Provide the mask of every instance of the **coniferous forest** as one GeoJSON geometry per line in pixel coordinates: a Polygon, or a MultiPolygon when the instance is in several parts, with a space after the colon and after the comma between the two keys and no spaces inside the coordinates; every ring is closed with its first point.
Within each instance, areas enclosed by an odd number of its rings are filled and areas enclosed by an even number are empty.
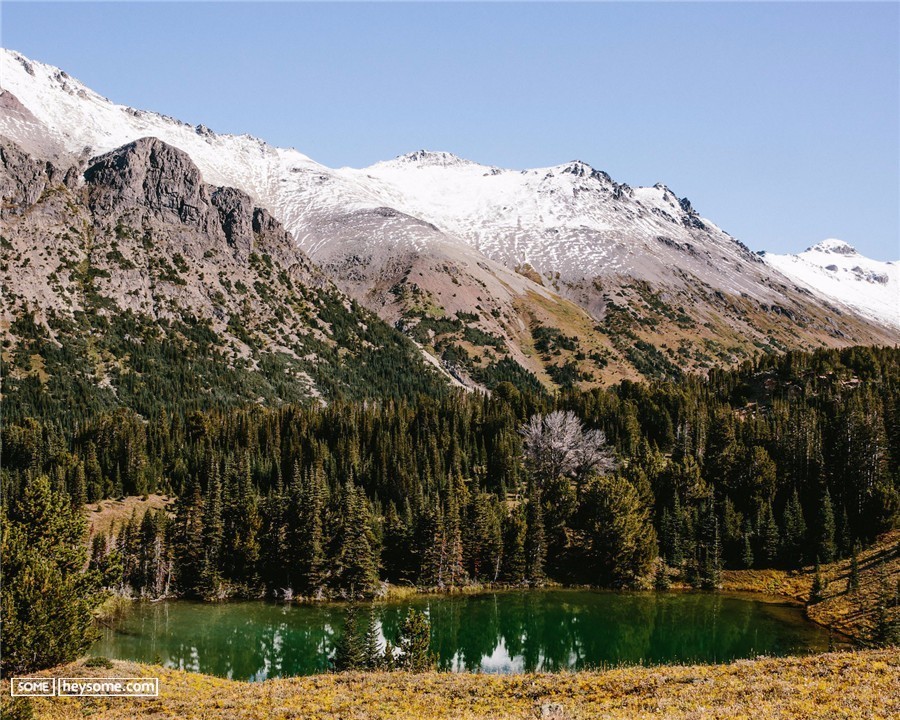
{"type": "MultiPolygon", "coordinates": [[[[539,585],[547,581],[613,587],[652,582],[657,556],[697,587],[715,588],[722,568],[792,568],[845,556],[896,524],[900,505],[900,350],[885,348],[851,348],[763,357],[733,370],[651,384],[624,383],[613,388],[547,394],[502,381],[490,394],[445,391],[390,401],[366,400],[319,405],[196,410],[142,416],[125,407],[68,423],[66,416],[17,418],[3,425],[4,617],[11,623],[24,605],[49,608],[62,597],[99,598],[102,589],[134,597],[194,597],[362,598],[377,595],[385,583],[445,589],[473,584],[539,585]],[[168,511],[148,511],[80,543],[86,524],[79,507],[99,499],[149,494],[174,496],[168,511]],[[34,584],[8,581],[31,573],[34,584]]],[[[86,600],[59,622],[78,625],[91,605],[86,600]]],[[[35,636],[21,641],[26,650],[49,640],[35,636]]],[[[71,649],[60,646],[50,661],[68,657],[71,649]]],[[[34,667],[25,657],[6,667],[34,667]]]]}

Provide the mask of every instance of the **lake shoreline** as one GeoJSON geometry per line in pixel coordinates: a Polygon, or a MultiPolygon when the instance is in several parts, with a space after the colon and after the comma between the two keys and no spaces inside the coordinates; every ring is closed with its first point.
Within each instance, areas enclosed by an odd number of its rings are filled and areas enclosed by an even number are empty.
{"type": "MultiPolygon", "coordinates": [[[[111,669],[92,668],[79,662],[34,674],[43,677],[158,677],[160,682],[159,698],[33,698],[30,703],[34,720],[76,720],[88,713],[99,720],[159,719],[177,717],[183,720],[245,720],[281,717],[328,718],[352,717],[358,720],[489,720],[520,720],[533,717],[560,720],[595,717],[622,720],[648,715],[675,720],[733,717],[764,717],[769,719],[846,717],[850,707],[856,717],[874,718],[900,716],[900,653],[893,649],[754,659],[716,665],[676,665],[624,667],[598,671],[488,675],[475,673],[337,673],[248,683],[151,665],[115,660],[111,669]]],[[[0,681],[0,698],[10,703],[8,681],[0,681]]]]}

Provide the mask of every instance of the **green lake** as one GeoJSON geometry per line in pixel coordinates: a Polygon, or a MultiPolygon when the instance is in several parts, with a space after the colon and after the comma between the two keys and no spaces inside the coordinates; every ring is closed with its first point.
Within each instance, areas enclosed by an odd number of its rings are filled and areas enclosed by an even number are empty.
{"type": "MultiPolygon", "coordinates": [[[[372,606],[383,636],[393,641],[408,607],[426,611],[432,624],[432,649],[437,652],[440,669],[500,673],[578,669],[623,664],[650,664],[692,662],[721,662],[760,655],[786,655],[827,649],[828,631],[806,620],[801,607],[750,595],[693,592],[623,593],[581,590],[529,590],[453,596],[419,596],[407,601],[376,603],[372,606]]],[[[337,604],[283,605],[259,601],[212,604],[176,601],[134,604],[113,627],[106,628],[91,650],[92,654],[119,659],[161,663],[171,667],[249,681],[325,672],[343,624],[344,606],[337,604]]]]}

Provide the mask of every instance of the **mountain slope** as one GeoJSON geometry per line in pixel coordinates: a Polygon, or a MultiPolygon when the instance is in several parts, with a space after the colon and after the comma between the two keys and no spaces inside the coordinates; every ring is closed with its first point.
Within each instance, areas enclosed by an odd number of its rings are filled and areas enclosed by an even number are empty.
{"type": "Polygon", "coordinates": [[[367,396],[390,397],[437,391],[443,384],[406,339],[343,295],[303,254],[283,227],[239,189],[207,185],[187,155],[154,138],[143,138],[66,171],[36,160],[8,141],[0,141],[0,193],[4,197],[1,280],[5,290],[2,305],[5,414],[89,414],[89,410],[123,404],[151,415],[163,406],[183,408],[367,396]]]}
{"type": "Polygon", "coordinates": [[[219,135],[157,114],[115,105],[57,69],[5,50],[0,55],[3,89],[0,99],[0,131],[36,155],[67,164],[107,151],[140,137],[154,136],[190,155],[207,182],[238,187],[281,221],[304,250],[342,290],[415,339],[464,384],[491,386],[500,379],[560,385],[591,385],[644,376],[661,377],[737,362],[756,353],[845,344],[893,342],[894,331],[783,276],[664,187],[631,188],[580,162],[521,172],[482,166],[445,153],[419,152],[361,170],[327,168],[295,150],[273,148],[252,137],[219,135]]]}
{"type": "Polygon", "coordinates": [[[900,330],[900,263],[873,260],[861,255],[850,245],[840,240],[828,239],[796,255],[761,254],[765,262],[796,282],[824,296],[840,302],[864,316],[900,330]]]}

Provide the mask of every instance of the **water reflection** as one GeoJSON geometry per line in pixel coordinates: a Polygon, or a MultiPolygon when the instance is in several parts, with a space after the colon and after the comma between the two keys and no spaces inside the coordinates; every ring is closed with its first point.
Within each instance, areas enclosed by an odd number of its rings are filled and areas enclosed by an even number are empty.
{"type": "MultiPolygon", "coordinates": [[[[377,604],[373,607],[384,637],[395,639],[408,607],[427,611],[432,623],[432,647],[438,655],[440,669],[492,672],[551,671],[625,663],[716,662],[762,654],[781,654],[826,649],[826,631],[804,620],[801,609],[739,596],[697,593],[615,593],[565,590],[553,591],[506,592],[467,596],[418,598],[410,602],[377,604]]],[[[211,605],[183,602],[136,604],[115,629],[107,629],[91,650],[97,655],[165,664],[172,667],[250,681],[326,671],[342,627],[344,608],[339,605],[283,606],[258,601],[211,605]]]]}

